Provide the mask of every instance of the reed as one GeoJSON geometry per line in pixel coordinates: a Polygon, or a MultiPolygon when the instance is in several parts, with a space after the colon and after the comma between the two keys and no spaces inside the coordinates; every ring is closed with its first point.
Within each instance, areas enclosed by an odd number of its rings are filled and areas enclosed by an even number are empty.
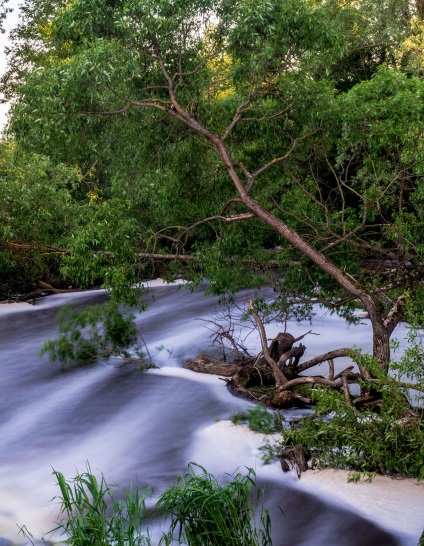
{"type": "MultiPolygon", "coordinates": [[[[178,477],[176,484],[160,496],[154,509],[155,514],[169,520],[169,531],[160,539],[160,545],[183,544],[190,546],[272,546],[270,534],[271,524],[268,510],[262,506],[263,490],[256,490],[255,472],[248,468],[246,476],[239,473],[223,475],[219,480],[199,465],[190,462],[186,474],[178,477]]],[[[71,546],[151,546],[149,531],[142,533],[142,526],[146,517],[145,499],[150,489],[132,487],[128,490],[107,484],[102,474],[98,480],[87,463],[87,470],[68,482],[62,473],[54,471],[61,494],[57,498],[60,503],[60,519],[56,528],[50,534],[60,531],[66,543],[71,546]],[[118,493],[121,500],[114,500],[118,493]]]]}
{"type": "Polygon", "coordinates": [[[236,474],[222,476],[222,483],[201,466],[191,463],[186,474],[178,477],[177,484],[162,494],[158,501],[156,508],[162,515],[171,519],[169,532],[160,543],[167,545],[174,543],[196,546],[268,546],[272,544],[270,534],[271,523],[268,511],[262,504],[263,490],[256,491],[255,474],[252,469],[248,469],[248,475],[236,474]],[[254,525],[258,517],[258,526],[254,525]]]}
{"type": "Polygon", "coordinates": [[[60,507],[61,518],[56,528],[51,532],[62,531],[69,546],[133,546],[150,546],[149,534],[141,534],[141,527],[146,517],[145,499],[149,489],[130,486],[129,491],[119,487],[120,499],[115,501],[116,494],[114,489],[107,484],[103,476],[98,480],[87,463],[87,470],[74,478],[71,482],[67,481],[62,473],[54,471],[61,494],[57,498],[60,502],[60,507]]]}

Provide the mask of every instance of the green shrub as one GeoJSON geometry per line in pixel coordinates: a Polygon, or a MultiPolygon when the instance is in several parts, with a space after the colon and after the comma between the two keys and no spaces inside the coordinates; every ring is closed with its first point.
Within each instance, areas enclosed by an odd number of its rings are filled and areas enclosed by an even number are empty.
{"type": "Polygon", "coordinates": [[[280,432],[282,428],[281,418],[275,412],[270,410],[264,405],[259,403],[251,407],[246,411],[241,411],[236,413],[231,417],[231,421],[235,424],[247,424],[251,430],[267,434],[271,434],[276,432],[280,432]]]}
{"type": "Polygon", "coordinates": [[[82,311],[68,305],[61,308],[58,313],[58,337],[53,340],[48,339],[43,345],[38,356],[47,353],[50,361],[59,361],[65,367],[74,364],[85,364],[94,362],[98,358],[116,358],[121,360],[134,362],[142,368],[155,367],[149,356],[145,357],[141,347],[137,345],[138,339],[136,327],[133,314],[127,313],[122,313],[113,301],[106,304],[88,307],[82,311]]]}
{"type": "Polygon", "coordinates": [[[361,412],[353,405],[347,404],[343,396],[338,393],[330,392],[320,389],[314,390],[317,403],[316,414],[305,418],[294,424],[291,429],[283,432],[283,445],[288,446],[299,445],[312,456],[312,466],[320,468],[326,467],[339,468],[366,473],[397,474],[424,479],[424,424],[419,412],[412,412],[406,398],[400,389],[385,385],[380,391],[382,404],[378,412],[371,408],[361,408],[361,412]]]}

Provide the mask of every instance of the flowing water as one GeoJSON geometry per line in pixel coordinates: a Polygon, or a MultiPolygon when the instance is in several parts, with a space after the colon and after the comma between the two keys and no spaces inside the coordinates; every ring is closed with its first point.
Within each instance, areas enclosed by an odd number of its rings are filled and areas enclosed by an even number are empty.
{"type": "MultiPolygon", "coordinates": [[[[277,463],[264,466],[259,455],[264,436],[228,422],[232,413],[250,404],[232,396],[218,377],[201,375],[181,369],[185,360],[210,349],[211,332],[207,327],[218,302],[212,297],[205,297],[201,291],[191,293],[174,286],[151,287],[149,297],[155,300],[148,311],[137,316],[137,324],[159,368],[142,374],[129,366],[119,367],[112,363],[62,371],[60,367],[36,356],[43,342],[56,334],[56,311],[63,304],[86,305],[104,300],[107,296],[102,292],[73,293],[38,300],[36,306],[22,305],[0,306],[0,545],[26,543],[18,528],[24,525],[38,539],[53,527],[57,514],[57,502],[51,502],[57,491],[51,469],[62,471],[68,479],[85,469],[87,460],[93,470],[103,472],[108,482],[128,486],[133,479],[140,485],[150,485],[156,495],[174,483],[176,475],[183,473],[190,461],[195,461],[213,473],[233,472],[246,466],[255,468],[259,485],[266,485],[265,503],[271,510],[274,546],[416,546],[419,529],[424,526],[423,487],[409,482],[405,496],[418,495],[407,510],[384,484],[372,501],[373,484],[346,484],[346,477],[331,474],[321,481],[322,473],[307,472],[300,481],[293,473],[283,474],[277,463]],[[368,502],[354,499],[357,491],[362,491],[368,502]],[[342,494],[347,485],[352,489],[342,494]]],[[[291,323],[288,330],[296,336],[314,330],[305,340],[309,357],[335,346],[354,345],[370,349],[369,324],[350,326],[339,318],[318,315],[312,323],[291,323]]],[[[252,334],[248,339],[252,352],[260,349],[258,339],[252,334]]],[[[161,530],[152,522],[153,545],[161,530]]],[[[299,415],[299,409],[286,412],[288,420],[299,415]]],[[[267,333],[272,337],[279,330],[275,327],[267,333]]],[[[240,293],[240,302],[249,295],[240,293]]]]}

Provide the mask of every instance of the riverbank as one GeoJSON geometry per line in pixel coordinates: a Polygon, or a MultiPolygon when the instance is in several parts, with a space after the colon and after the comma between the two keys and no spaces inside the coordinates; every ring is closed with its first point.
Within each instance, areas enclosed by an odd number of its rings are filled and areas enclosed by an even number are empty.
{"type": "MultiPolygon", "coordinates": [[[[54,296],[58,296],[58,293],[53,293],[49,294],[41,295],[36,298],[27,300],[22,300],[18,299],[14,300],[8,299],[4,300],[0,300],[0,313],[3,312],[17,311],[30,308],[28,306],[33,306],[47,298],[54,296]]],[[[167,283],[164,279],[160,278],[149,280],[142,282],[142,286],[147,289],[165,286],[177,286],[187,284],[187,281],[181,279],[177,279],[171,283],[167,283]]],[[[94,289],[64,290],[60,292],[60,296],[68,296],[72,294],[96,293],[102,293],[106,292],[103,288],[94,289]]]]}
{"type": "Polygon", "coordinates": [[[12,312],[18,312],[23,310],[27,310],[33,306],[27,302],[0,302],[0,313],[4,314],[8,314],[12,312]]]}

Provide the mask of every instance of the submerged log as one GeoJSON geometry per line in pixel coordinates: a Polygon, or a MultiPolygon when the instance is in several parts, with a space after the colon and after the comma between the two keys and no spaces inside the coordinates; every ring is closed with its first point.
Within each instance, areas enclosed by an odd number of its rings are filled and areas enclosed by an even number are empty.
{"type": "Polygon", "coordinates": [[[241,366],[237,364],[227,364],[211,356],[200,354],[196,358],[187,360],[183,367],[190,370],[200,373],[204,373],[223,376],[226,377],[231,377],[238,372],[241,366]]]}
{"type": "Polygon", "coordinates": [[[61,294],[75,292],[80,292],[84,291],[83,289],[75,288],[62,289],[53,287],[52,285],[46,282],[42,281],[38,281],[33,285],[35,290],[20,297],[16,301],[22,302],[27,301],[29,302],[44,295],[51,294],[61,294]]]}

